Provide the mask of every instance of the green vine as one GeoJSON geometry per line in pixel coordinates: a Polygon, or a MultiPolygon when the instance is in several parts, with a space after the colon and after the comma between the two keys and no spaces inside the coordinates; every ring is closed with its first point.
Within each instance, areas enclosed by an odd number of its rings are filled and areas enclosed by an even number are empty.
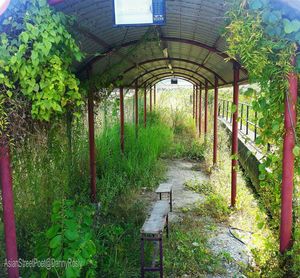
{"type": "MultiPolygon", "coordinates": [[[[288,74],[293,71],[300,72],[300,55],[296,52],[300,41],[300,12],[279,1],[259,0],[239,0],[234,2],[233,7],[228,14],[230,22],[226,28],[225,35],[228,45],[227,53],[230,57],[239,61],[248,71],[250,82],[259,84],[261,91],[257,93],[253,108],[258,112],[259,118],[258,124],[260,131],[260,135],[257,140],[258,144],[264,147],[268,144],[272,144],[272,151],[265,155],[264,163],[260,167],[260,185],[259,192],[266,208],[270,211],[273,218],[271,222],[276,230],[279,226],[281,181],[282,181],[282,151],[284,128],[284,101],[288,93],[288,74]],[[295,69],[291,63],[291,59],[295,55],[297,62],[295,69]]],[[[299,254],[300,250],[299,223],[299,212],[295,211],[295,243],[293,252],[299,254]]],[[[298,190],[296,181],[299,181],[300,173],[299,144],[293,149],[296,156],[295,167],[295,194],[298,190]]],[[[296,274],[299,270],[300,260],[299,256],[295,256],[293,269],[296,274]]],[[[296,139],[300,136],[297,130],[296,139]]],[[[296,110],[300,111],[300,105],[296,110]]],[[[296,194],[295,201],[298,198],[296,194]]]]}
{"type": "Polygon", "coordinates": [[[9,8],[1,18],[0,33],[0,110],[5,112],[0,115],[0,136],[6,131],[7,125],[15,124],[17,120],[14,112],[22,107],[21,111],[26,117],[30,117],[35,120],[49,121],[57,115],[61,115],[71,108],[75,109],[83,105],[82,96],[79,89],[79,81],[72,72],[72,64],[74,60],[79,61],[84,57],[72,36],[67,29],[72,20],[62,13],[55,11],[49,7],[46,0],[34,0],[30,1],[22,0],[16,0],[11,2],[9,8]]]}

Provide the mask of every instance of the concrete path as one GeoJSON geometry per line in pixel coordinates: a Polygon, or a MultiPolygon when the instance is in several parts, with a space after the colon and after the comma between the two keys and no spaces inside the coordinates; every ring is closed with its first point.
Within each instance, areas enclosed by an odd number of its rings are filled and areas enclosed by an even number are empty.
{"type": "MultiPolygon", "coordinates": [[[[192,162],[183,160],[171,160],[167,163],[168,165],[167,182],[173,184],[173,211],[170,215],[170,222],[179,221],[184,217],[185,213],[181,212],[183,208],[193,207],[198,202],[202,202],[205,200],[205,196],[186,189],[184,185],[185,182],[193,179],[204,180],[210,179],[200,171],[192,170],[195,168],[196,164],[192,162]]],[[[230,227],[223,223],[219,223],[214,219],[209,219],[210,224],[212,223],[216,227],[213,232],[209,230],[208,234],[212,236],[209,239],[209,245],[211,246],[211,250],[216,254],[223,253],[229,254],[232,259],[231,262],[224,261],[224,266],[227,272],[225,275],[215,276],[210,275],[206,277],[214,278],[245,277],[241,272],[241,268],[240,265],[249,265],[253,261],[251,253],[245,244],[241,242],[232,235],[230,227]]]]}

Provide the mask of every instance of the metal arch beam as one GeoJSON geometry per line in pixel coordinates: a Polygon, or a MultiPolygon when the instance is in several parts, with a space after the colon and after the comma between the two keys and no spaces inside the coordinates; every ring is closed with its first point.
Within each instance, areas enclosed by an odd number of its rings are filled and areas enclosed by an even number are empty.
{"type": "MultiPolygon", "coordinates": [[[[160,68],[151,69],[153,70],[146,71],[134,79],[130,84],[131,87],[136,81],[137,81],[144,77],[146,75],[156,71],[163,70],[168,70],[168,68],[166,67],[158,67],[160,68]]],[[[190,72],[191,73],[195,74],[202,78],[206,81],[212,85],[214,84],[204,76],[197,72],[189,69],[188,68],[178,67],[174,67],[172,68],[176,70],[176,69],[190,72]]]]}
{"type": "MultiPolygon", "coordinates": [[[[214,47],[209,46],[200,42],[193,40],[175,37],[160,37],[160,40],[168,42],[176,42],[190,45],[205,49],[216,54],[224,59],[230,58],[226,53],[222,52],[221,51],[214,47]]],[[[139,40],[131,40],[133,41],[126,42],[116,47],[107,48],[104,52],[100,54],[100,55],[93,58],[88,62],[80,69],[79,68],[79,72],[81,72],[85,70],[91,65],[104,58],[109,54],[113,54],[123,48],[125,48],[136,44],[140,42],[139,40]]],[[[240,69],[246,73],[247,75],[247,71],[244,69],[240,69]]],[[[147,41],[151,43],[151,40],[147,41]]]]}
{"type": "Polygon", "coordinates": [[[199,47],[207,50],[210,52],[216,53],[219,56],[223,58],[229,58],[229,56],[225,53],[221,52],[221,51],[214,47],[211,47],[203,43],[193,40],[181,38],[175,37],[164,37],[160,38],[162,41],[175,42],[187,44],[199,47]]]}
{"type": "Polygon", "coordinates": [[[171,73],[162,73],[155,75],[154,76],[149,78],[143,82],[140,86],[141,87],[142,87],[149,84],[149,83],[151,84],[156,81],[156,78],[165,77],[169,77],[176,76],[181,77],[181,76],[193,81],[196,84],[202,84],[201,80],[198,79],[188,74],[180,72],[174,72],[173,74],[171,73]],[[153,79],[154,79],[155,77],[155,80],[150,80],[153,79]],[[149,82],[150,81],[152,82],[149,82]]]}
{"type": "MultiPolygon", "coordinates": [[[[212,47],[198,41],[187,39],[175,37],[172,37],[160,36],[159,40],[166,42],[174,42],[186,44],[198,47],[204,49],[208,50],[210,53],[212,52],[221,57],[225,59],[231,58],[227,55],[227,54],[219,50],[215,47],[215,45],[212,47]]],[[[123,48],[139,43],[139,40],[131,40],[133,41],[126,42],[117,47],[108,47],[106,51],[100,55],[96,57],[95,57],[91,60],[78,71],[81,72],[85,70],[91,66],[91,65],[105,57],[108,53],[112,53],[112,54],[123,48]]],[[[53,6],[61,3],[65,1],[63,0],[48,0],[49,5],[53,5],[53,6]]],[[[241,67],[241,70],[247,75],[247,71],[241,67]]],[[[233,63],[239,63],[231,59],[229,60],[233,63]]]]}
{"type": "MultiPolygon", "coordinates": [[[[211,52],[215,53],[223,58],[229,58],[229,56],[225,53],[219,50],[215,47],[212,47],[200,42],[194,40],[186,39],[175,37],[160,36],[159,40],[164,41],[171,42],[175,42],[187,44],[199,47],[207,50],[211,52]]],[[[119,49],[133,45],[139,42],[139,40],[134,40],[122,44],[119,46],[115,48],[110,48],[105,51],[102,55],[94,58],[95,59],[100,59],[104,57],[102,56],[108,53],[113,53],[119,50],[119,49]]],[[[64,0],[48,0],[49,5],[55,5],[64,2],[64,0]]],[[[95,61],[92,62],[92,59],[90,62],[94,63],[95,61]]]]}
{"type": "Polygon", "coordinates": [[[175,61],[183,62],[195,65],[206,70],[215,76],[219,79],[225,84],[229,83],[228,82],[224,80],[221,76],[214,71],[201,64],[191,60],[180,58],[171,57],[167,58],[157,58],[144,61],[141,62],[136,65],[126,69],[122,74],[125,74],[138,67],[146,64],[155,62],[164,61],[168,60],[175,61]]]}

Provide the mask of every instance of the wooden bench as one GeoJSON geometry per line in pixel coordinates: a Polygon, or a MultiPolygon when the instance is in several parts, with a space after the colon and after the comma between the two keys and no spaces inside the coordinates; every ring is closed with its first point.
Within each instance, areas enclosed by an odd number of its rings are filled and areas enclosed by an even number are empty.
{"type": "Polygon", "coordinates": [[[163,277],[163,251],[162,238],[163,232],[166,226],[167,238],[169,235],[168,217],[169,209],[169,205],[168,201],[161,200],[156,202],[149,216],[146,220],[144,224],[141,229],[141,277],[144,278],[146,272],[160,272],[160,277],[163,277]],[[145,260],[144,247],[145,241],[149,241],[154,243],[155,247],[151,267],[145,267],[145,260]],[[159,248],[159,253],[160,261],[159,266],[156,266],[156,262],[155,262],[158,250],[159,248]]]}
{"type": "Polygon", "coordinates": [[[169,196],[170,211],[172,212],[172,201],[173,203],[172,198],[173,193],[172,190],[172,185],[168,183],[163,183],[161,184],[160,184],[158,188],[157,188],[155,192],[158,194],[159,194],[160,200],[162,200],[162,194],[168,194],[169,196]]]}

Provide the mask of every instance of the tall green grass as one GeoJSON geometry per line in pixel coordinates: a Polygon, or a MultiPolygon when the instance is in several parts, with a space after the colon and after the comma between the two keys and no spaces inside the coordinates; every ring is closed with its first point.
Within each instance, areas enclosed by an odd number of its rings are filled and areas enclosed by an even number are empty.
{"type": "Polygon", "coordinates": [[[164,172],[164,168],[158,160],[163,154],[168,152],[169,148],[172,143],[172,130],[160,122],[150,124],[145,128],[139,128],[137,138],[135,127],[129,124],[125,125],[125,149],[124,154],[121,153],[120,144],[120,126],[116,125],[106,130],[96,138],[97,156],[97,169],[98,177],[97,184],[99,199],[104,210],[108,209],[115,198],[125,190],[132,188],[138,188],[145,187],[150,188],[156,185],[164,172]]]}
{"type": "MultiPolygon", "coordinates": [[[[70,153],[66,132],[66,128],[64,122],[59,124],[32,136],[20,147],[16,148],[12,148],[12,163],[13,175],[15,215],[17,232],[17,244],[20,258],[29,260],[33,259],[36,245],[36,237],[41,231],[45,231],[50,226],[50,218],[52,203],[56,200],[60,200],[69,198],[74,199],[81,203],[88,199],[88,186],[89,176],[87,159],[88,153],[86,135],[80,123],[74,125],[72,145],[72,153],[70,153]]],[[[6,277],[6,270],[3,265],[5,258],[4,248],[1,248],[0,257],[0,277],[6,277]]],[[[1,245],[4,246],[3,229],[2,224],[0,228],[1,238],[1,245]]],[[[22,274],[24,269],[20,269],[22,274]]]]}
{"type": "Polygon", "coordinates": [[[142,225],[146,217],[146,212],[145,208],[147,203],[141,196],[141,189],[151,190],[164,177],[165,167],[160,157],[168,153],[173,137],[171,129],[161,122],[155,114],[149,116],[148,124],[146,128],[140,127],[138,131],[138,137],[136,137],[136,131],[134,126],[130,124],[125,125],[125,150],[123,155],[120,148],[120,125],[115,125],[105,130],[97,136],[96,140],[97,152],[97,172],[98,178],[97,182],[98,198],[101,203],[101,214],[97,219],[95,228],[98,242],[98,272],[98,277],[139,277],[140,273],[139,269],[140,265],[139,256],[140,237],[139,232],[142,225]]]}

